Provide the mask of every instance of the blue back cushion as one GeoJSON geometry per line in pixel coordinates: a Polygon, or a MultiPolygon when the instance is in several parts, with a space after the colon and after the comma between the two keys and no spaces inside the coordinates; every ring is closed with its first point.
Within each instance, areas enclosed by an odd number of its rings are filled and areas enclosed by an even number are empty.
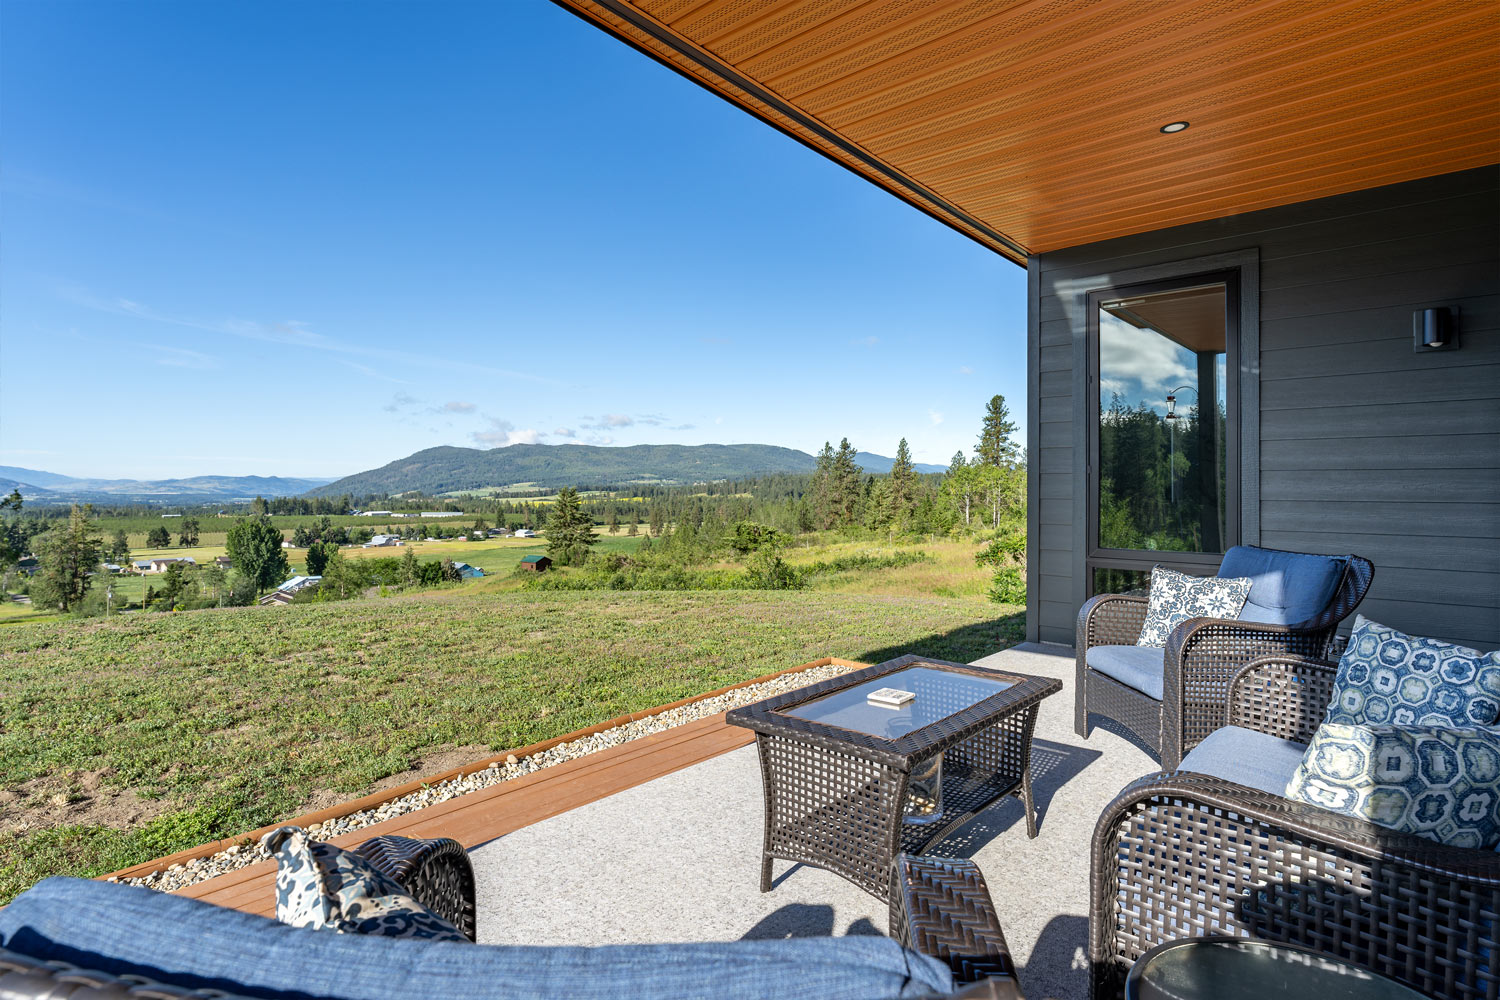
{"type": "Polygon", "coordinates": [[[1250,546],[1234,546],[1226,553],[1217,574],[1221,578],[1251,577],[1253,587],[1239,616],[1239,620],[1280,625],[1295,625],[1316,617],[1332,600],[1346,566],[1346,560],[1341,557],[1296,553],[1250,546]]]}
{"type": "Polygon", "coordinates": [[[58,960],[113,975],[133,974],[185,988],[211,988],[263,1000],[534,1000],[539,997],[597,1000],[648,997],[658,1000],[687,1000],[709,995],[726,1000],[866,1000],[921,997],[954,989],[950,969],[938,960],[903,949],[889,938],[856,936],[700,944],[575,947],[492,946],[422,939],[381,937],[288,926],[269,919],[139,887],[68,878],[48,878],[22,894],[0,912],[0,947],[42,960],[58,960]]]}

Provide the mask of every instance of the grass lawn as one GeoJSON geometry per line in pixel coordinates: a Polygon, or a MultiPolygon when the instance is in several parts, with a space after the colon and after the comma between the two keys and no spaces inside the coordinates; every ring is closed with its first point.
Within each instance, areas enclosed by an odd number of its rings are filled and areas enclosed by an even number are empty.
{"type": "Polygon", "coordinates": [[[138,615],[0,629],[0,902],[49,874],[96,875],[361,794],[391,776],[409,777],[560,733],[830,654],[874,661],[913,651],[964,662],[1020,641],[1021,609],[956,598],[801,592],[481,592],[459,589],[361,602],[138,615]]]}

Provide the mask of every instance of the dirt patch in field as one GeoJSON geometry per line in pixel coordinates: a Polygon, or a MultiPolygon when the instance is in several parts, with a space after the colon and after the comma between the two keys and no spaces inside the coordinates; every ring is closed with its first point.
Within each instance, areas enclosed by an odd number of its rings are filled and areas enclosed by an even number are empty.
{"type": "Polygon", "coordinates": [[[7,789],[0,789],[0,830],[15,832],[74,825],[89,826],[99,825],[121,830],[135,828],[167,810],[167,802],[142,798],[133,789],[121,789],[107,786],[108,769],[35,779],[7,789]]]}
{"type": "Polygon", "coordinates": [[[495,752],[489,745],[467,745],[459,747],[435,750],[421,756],[407,769],[378,780],[364,792],[355,794],[324,789],[315,790],[305,801],[301,809],[303,813],[315,812],[375,792],[391,788],[493,756],[495,752]]]}

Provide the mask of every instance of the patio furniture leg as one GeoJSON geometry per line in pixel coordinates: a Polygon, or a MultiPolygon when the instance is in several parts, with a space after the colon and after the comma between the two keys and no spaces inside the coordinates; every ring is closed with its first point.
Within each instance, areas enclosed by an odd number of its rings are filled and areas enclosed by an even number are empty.
{"type": "Polygon", "coordinates": [[[763,857],[761,869],[760,891],[763,893],[769,892],[772,887],[772,858],[770,854],[763,852],[763,857]]]}
{"type": "Polygon", "coordinates": [[[1027,829],[1029,839],[1035,839],[1038,835],[1038,827],[1034,804],[1030,771],[1028,767],[1022,781],[1023,803],[1026,815],[1027,829]]]}

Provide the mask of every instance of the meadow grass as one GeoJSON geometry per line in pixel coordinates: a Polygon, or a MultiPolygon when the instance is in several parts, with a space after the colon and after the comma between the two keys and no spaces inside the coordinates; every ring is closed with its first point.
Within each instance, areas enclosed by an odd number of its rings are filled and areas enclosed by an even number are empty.
{"type": "Polygon", "coordinates": [[[473,758],[828,655],[878,661],[909,651],[965,662],[1020,641],[1021,610],[966,599],[797,592],[525,592],[490,594],[460,589],[359,602],[227,609],[47,623],[0,632],[0,902],[49,874],[95,875],[288,817],[316,804],[356,797],[384,778],[418,768],[434,754],[458,748],[473,758]],[[112,802],[135,802],[145,818],[124,825],[99,810],[112,802]]]}

